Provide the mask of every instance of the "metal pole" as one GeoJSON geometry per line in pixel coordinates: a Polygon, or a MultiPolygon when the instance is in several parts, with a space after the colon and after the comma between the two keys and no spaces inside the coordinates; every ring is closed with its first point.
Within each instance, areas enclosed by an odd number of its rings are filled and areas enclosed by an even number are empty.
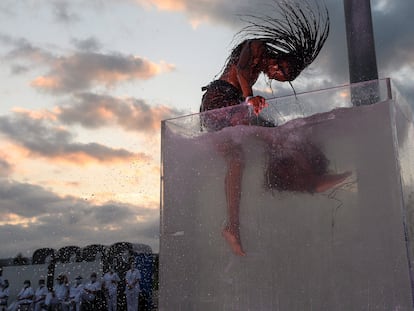
{"type": "MultiPolygon", "coordinates": [[[[350,82],[355,83],[373,80],[378,80],[378,74],[375,49],[370,0],[344,0],[344,4],[348,52],[350,82]]],[[[374,103],[378,98],[378,90],[373,90],[374,94],[367,96],[362,94],[361,88],[356,88],[352,93],[352,101],[354,105],[361,105],[374,103]]]]}

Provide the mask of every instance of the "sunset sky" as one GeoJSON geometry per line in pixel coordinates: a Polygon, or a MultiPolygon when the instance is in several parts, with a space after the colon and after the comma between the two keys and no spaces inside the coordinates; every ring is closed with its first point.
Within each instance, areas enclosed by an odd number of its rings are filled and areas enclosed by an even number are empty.
{"type": "MultiPolygon", "coordinates": [[[[29,257],[35,249],[47,246],[57,248],[68,245],[111,244],[120,240],[147,244],[158,252],[159,209],[160,120],[176,116],[197,112],[202,93],[200,88],[210,82],[221,69],[230,50],[233,36],[241,28],[240,14],[258,14],[269,9],[269,0],[0,0],[0,244],[0,257],[11,257],[20,252],[29,257]]],[[[379,72],[380,77],[391,77],[410,102],[414,105],[414,2],[405,0],[372,0],[373,15],[379,72]]],[[[349,80],[343,7],[342,1],[326,0],[331,19],[331,33],[325,46],[318,58],[293,84],[297,92],[346,84],[349,80]]],[[[274,82],[272,86],[275,95],[290,94],[293,90],[286,84],[274,82]]],[[[256,84],[256,91],[269,91],[266,83],[262,80],[256,84]]]]}

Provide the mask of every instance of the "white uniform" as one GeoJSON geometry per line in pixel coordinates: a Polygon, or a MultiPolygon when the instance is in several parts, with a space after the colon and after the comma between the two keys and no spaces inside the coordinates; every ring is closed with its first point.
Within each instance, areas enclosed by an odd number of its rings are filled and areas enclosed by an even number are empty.
{"type": "Polygon", "coordinates": [[[63,311],[68,311],[68,306],[64,303],[68,300],[69,294],[69,286],[66,284],[61,283],[63,284],[56,284],[53,289],[54,293],[53,297],[50,301],[50,305],[61,305],[63,311]]]}
{"type": "Polygon", "coordinates": [[[72,306],[74,303],[75,307],[75,311],[79,311],[80,309],[81,295],[83,291],[84,285],[82,284],[76,284],[70,288],[70,291],[69,298],[72,306]]]}
{"type": "Polygon", "coordinates": [[[97,281],[93,282],[93,284],[90,280],[84,287],[84,290],[82,291],[81,298],[82,301],[86,301],[91,302],[95,300],[96,296],[96,292],[100,290],[101,288],[101,284],[97,281]],[[90,293],[93,292],[95,293],[90,293]]]}
{"type": "Polygon", "coordinates": [[[33,303],[33,310],[36,311],[40,311],[42,306],[45,302],[46,297],[48,293],[47,287],[45,285],[41,285],[36,289],[35,293],[35,297],[33,303]]]}
{"type": "Polygon", "coordinates": [[[111,272],[111,271],[104,274],[103,279],[106,291],[105,296],[106,296],[108,311],[116,311],[117,309],[117,286],[119,281],[120,283],[120,278],[116,272],[111,272]]]}
{"type": "Polygon", "coordinates": [[[0,306],[4,306],[7,305],[9,294],[9,287],[3,288],[4,287],[0,287],[0,306]]]}
{"type": "Polygon", "coordinates": [[[31,286],[22,288],[17,297],[18,300],[12,303],[8,308],[9,311],[13,311],[17,310],[19,305],[24,304],[31,304],[34,293],[34,292],[31,286]]]}
{"type": "Polygon", "coordinates": [[[126,281],[126,287],[125,291],[127,304],[127,311],[137,311],[138,309],[139,296],[140,290],[140,286],[139,282],[141,278],[141,275],[138,269],[134,268],[127,271],[125,279],[126,281]]]}

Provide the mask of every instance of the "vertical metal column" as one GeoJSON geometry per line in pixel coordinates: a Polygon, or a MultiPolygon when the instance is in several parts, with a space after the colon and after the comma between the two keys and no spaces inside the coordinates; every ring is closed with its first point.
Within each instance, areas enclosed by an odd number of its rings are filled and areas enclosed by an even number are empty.
{"type": "MultiPolygon", "coordinates": [[[[344,0],[348,53],[350,82],[355,83],[373,80],[378,80],[378,74],[375,49],[370,0],[344,0]]],[[[352,101],[355,106],[375,103],[378,99],[378,89],[367,90],[362,87],[354,87],[352,90],[352,101]]]]}

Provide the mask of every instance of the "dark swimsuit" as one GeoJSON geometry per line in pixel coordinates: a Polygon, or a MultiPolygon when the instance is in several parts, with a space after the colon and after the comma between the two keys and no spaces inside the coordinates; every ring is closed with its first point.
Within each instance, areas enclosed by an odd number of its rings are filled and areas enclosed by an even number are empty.
{"type": "Polygon", "coordinates": [[[244,99],[241,91],[230,83],[224,80],[215,80],[208,85],[202,88],[202,91],[206,91],[202,98],[202,102],[200,108],[200,112],[204,112],[204,111],[226,107],[240,104],[244,99]]]}
{"type": "Polygon", "coordinates": [[[202,91],[206,91],[203,96],[200,108],[201,118],[201,124],[209,131],[216,131],[226,127],[232,126],[231,121],[234,114],[239,113],[246,114],[245,119],[243,124],[257,125],[271,127],[276,126],[272,123],[265,120],[261,117],[257,117],[249,112],[249,107],[246,105],[240,105],[245,99],[240,90],[230,83],[224,80],[215,80],[208,85],[202,88],[202,91]],[[228,107],[233,106],[235,108],[229,108],[222,112],[224,113],[210,112],[211,110],[228,107]]]}
{"type": "Polygon", "coordinates": [[[224,80],[215,80],[208,85],[202,88],[202,91],[206,91],[203,96],[200,108],[200,115],[201,125],[208,131],[217,131],[226,127],[232,126],[231,121],[233,114],[243,108],[240,103],[244,101],[241,91],[230,83],[224,80]],[[218,111],[211,111],[213,110],[227,107],[234,106],[234,108],[230,108],[218,111]]]}

